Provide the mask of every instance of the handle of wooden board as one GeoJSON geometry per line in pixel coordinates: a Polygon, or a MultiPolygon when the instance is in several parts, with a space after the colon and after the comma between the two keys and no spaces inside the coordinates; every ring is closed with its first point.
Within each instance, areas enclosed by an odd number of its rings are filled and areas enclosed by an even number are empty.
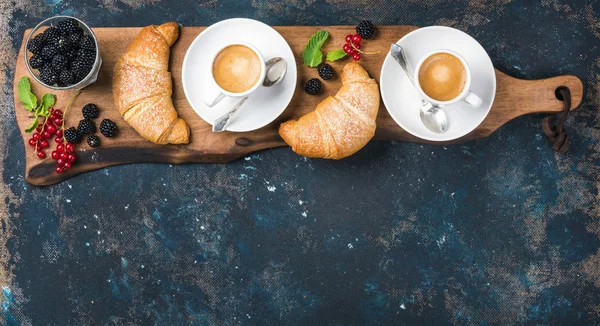
{"type": "MultiPolygon", "coordinates": [[[[566,153],[569,147],[568,136],[567,132],[564,128],[564,124],[570,111],[578,107],[582,101],[583,93],[583,85],[580,79],[574,76],[561,76],[557,77],[539,80],[526,81],[517,79],[510,77],[509,87],[501,88],[509,99],[513,91],[516,97],[512,98],[520,101],[520,109],[516,110],[514,117],[529,113],[556,113],[547,117],[542,120],[542,130],[548,138],[552,149],[557,152],[562,154],[566,153]]],[[[509,81],[506,77],[504,80],[509,81]]]]}
{"type": "Polygon", "coordinates": [[[583,84],[579,78],[571,75],[567,75],[537,80],[525,80],[514,78],[496,70],[497,80],[497,88],[496,99],[504,99],[501,106],[497,108],[495,103],[491,111],[499,110],[512,112],[505,115],[507,121],[525,114],[538,113],[554,113],[561,112],[564,106],[563,102],[557,98],[557,90],[561,87],[567,87],[571,93],[571,110],[577,108],[582,101],[583,91],[583,84]]]}

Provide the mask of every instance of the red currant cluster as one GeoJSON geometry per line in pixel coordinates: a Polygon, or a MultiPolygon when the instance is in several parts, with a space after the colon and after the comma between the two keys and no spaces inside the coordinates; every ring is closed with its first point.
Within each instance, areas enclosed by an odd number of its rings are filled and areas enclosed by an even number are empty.
{"type": "Polygon", "coordinates": [[[54,140],[57,145],[56,150],[52,152],[51,157],[57,161],[56,173],[61,173],[70,168],[73,162],[75,162],[76,158],[74,154],[74,145],[70,143],[64,144],[64,138],[63,131],[64,127],[63,120],[63,114],[61,110],[50,108],[50,115],[44,119],[43,125],[37,127],[36,131],[28,141],[29,145],[33,147],[40,159],[46,159],[46,154],[44,150],[50,146],[49,140],[54,137],[54,140]]]}
{"type": "Polygon", "coordinates": [[[57,166],[55,172],[59,174],[72,167],[72,163],[77,159],[74,153],[75,148],[73,144],[69,143],[63,144],[64,143],[59,143],[56,148],[56,150],[52,152],[51,156],[53,160],[57,161],[57,166]]]}
{"type": "Polygon", "coordinates": [[[343,47],[343,51],[347,53],[348,55],[352,57],[352,59],[356,61],[360,60],[362,51],[360,51],[362,38],[361,35],[357,34],[351,35],[353,34],[348,34],[345,39],[346,43],[343,47]]]}
{"type": "Polygon", "coordinates": [[[54,110],[52,107],[50,110],[50,116],[46,117],[42,125],[37,127],[35,132],[29,140],[29,144],[36,149],[37,155],[40,159],[44,159],[46,156],[44,149],[49,147],[49,139],[55,136],[55,142],[62,142],[63,132],[61,128],[63,121],[62,116],[62,112],[59,110],[54,110]]]}

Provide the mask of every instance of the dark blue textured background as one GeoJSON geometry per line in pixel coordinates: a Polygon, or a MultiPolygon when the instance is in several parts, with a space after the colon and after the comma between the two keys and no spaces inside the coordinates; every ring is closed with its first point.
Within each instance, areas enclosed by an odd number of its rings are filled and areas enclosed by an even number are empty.
{"type": "Polygon", "coordinates": [[[476,0],[467,1],[299,0],[210,1],[102,0],[0,1],[0,55],[2,88],[0,158],[3,162],[0,219],[0,273],[2,321],[9,324],[128,324],[273,325],[510,324],[600,324],[600,152],[599,106],[600,102],[600,3],[596,1],[546,1],[476,0]],[[561,74],[575,74],[585,82],[584,104],[567,120],[571,147],[565,156],[552,152],[540,129],[541,116],[527,116],[514,120],[486,139],[453,146],[432,146],[392,142],[372,142],[354,156],[339,162],[305,159],[284,148],[264,151],[226,165],[172,165],[144,164],[118,166],[81,175],[54,186],[39,188],[24,183],[24,150],[14,118],[12,83],[17,50],[25,29],[54,14],[70,14],[81,18],[92,26],[140,26],[174,20],[185,26],[208,25],[230,17],[250,17],[274,25],[314,25],[353,24],[368,18],[378,24],[447,25],[467,31],[485,46],[497,68],[519,78],[541,78],[561,74]]]}

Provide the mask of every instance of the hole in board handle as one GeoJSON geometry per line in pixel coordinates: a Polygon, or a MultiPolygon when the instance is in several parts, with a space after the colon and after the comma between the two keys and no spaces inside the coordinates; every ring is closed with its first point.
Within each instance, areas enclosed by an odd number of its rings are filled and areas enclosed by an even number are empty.
{"type": "Polygon", "coordinates": [[[564,98],[562,94],[562,90],[567,89],[569,88],[565,86],[560,86],[555,89],[555,97],[560,101],[564,101],[564,98]]]}

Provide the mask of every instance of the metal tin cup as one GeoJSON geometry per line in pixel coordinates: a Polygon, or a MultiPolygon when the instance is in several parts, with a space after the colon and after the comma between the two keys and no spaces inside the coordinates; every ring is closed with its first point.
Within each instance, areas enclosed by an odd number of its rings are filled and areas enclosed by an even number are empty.
{"type": "Polygon", "coordinates": [[[102,63],[98,43],[96,36],[89,26],[82,21],[74,17],[68,16],[55,16],[44,20],[32,29],[26,40],[24,55],[26,66],[30,74],[37,82],[46,87],[55,90],[69,90],[71,89],[80,90],[93,83],[97,80],[98,74],[102,63]],[[57,23],[66,19],[73,19],[77,21],[84,32],[84,35],[91,35],[95,43],[96,49],[96,54],[95,61],[92,68],[85,78],[78,82],[72,85],[64,87],[59,87],[57,84],[53,85],[49,85],[43,82],[39,77],[40,71],[31,67],[29,62],[31,55],[28,49],[29,42],[38,34],[42,32],[49,27],[56,27],[57,23]]]}

